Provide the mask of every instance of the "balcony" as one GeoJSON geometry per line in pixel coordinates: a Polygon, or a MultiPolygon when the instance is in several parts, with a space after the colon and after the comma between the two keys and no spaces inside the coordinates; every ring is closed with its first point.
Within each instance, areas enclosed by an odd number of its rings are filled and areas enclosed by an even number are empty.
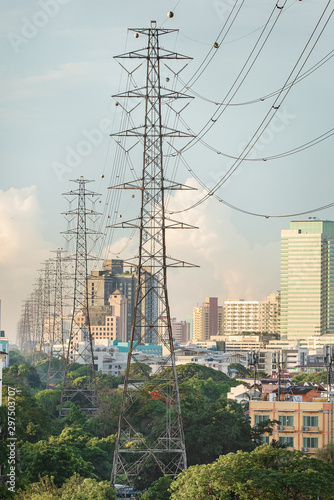
{"type": "Polygon", "coordinates": [[[318,450],[318,448],[313,448],[307,447],[309,448],[302,447],[301,450],[302,451],[309,454],[316,454],[318,450]]]}
{"type": "Polygon", "coordinates": [[[277,431],[280,432],[293,432],[295,431],[295,427],[293,426],[289,426],[277,425],[277,431]]]}

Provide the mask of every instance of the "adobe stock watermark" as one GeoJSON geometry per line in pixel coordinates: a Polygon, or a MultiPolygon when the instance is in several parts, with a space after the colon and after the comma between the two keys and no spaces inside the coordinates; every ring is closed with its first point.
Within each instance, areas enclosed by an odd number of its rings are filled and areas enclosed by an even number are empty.
{"type": "MultiPolygon", "coordinates": [[[[278,110],[268,126],[261,135],[253,147],[247,155],[248,160],[257,158],[266,160],[265,156],[261,157],[261,154],[265,147],[274,141],[276,135],[284,131],[289,124],[297,116],[288,112],[287,108],[283,108],[278,110]]],[[[225,165],[224,169],[217,172],[210,172],[210,176],[213,182],[207,184],[209,188],[213,188],[224,176],[229,169],[234,165],[237,160],[231,160],[225,165]]],[[[239,156],[247,145],[251,138],[251,136],[239,144],[237,151],[235,156],[239,156]]],[[[240,166],[233,175],[233,178],[241,172],[240,166]]]]}
{"type": "Polygon", "coordinates": [[[18,53],[21,47],[29,43],[30,40],[36,37],[39,32],[49,23],[50,19],[56,17],[60,10],[61,6],[68,4],[72,0],[39,0],[38,2],[40,9],[38,10],[29,18],[25,16],[21,18],[22,22],[20,33],[11,32],[7,34],[7,38],[12,47],[14,52],[18,53]]]}
{"type": "Polygon", "coordinates": [[[220,19],[223,20],[227,18],[231,11],[233,6],[235,5],[235,0],[223,0],[225,1],[219,0],[214,0],[213,2],[213,6],[220,19]]]}
{"type": "Polygon", "coordinates": [[[65,149],[65,156],[63,162],[53,161],[51,167],[60,183],[63,179],[65,174],[68,174],[81,165],[82,161],[93,153],[94,149],[101,145],[105,136],[109,136],[112,130],[113,121],[109,118],[103,118],[99,123],[97,127],[90,129],[84,129],[81,131],[82,139],[80,139],[74,147],[67,145],[65,149]]]}
{"type": "Polygon", "coordinates": [[[7,444],[8,452],[8,465],[9,471],[7,475],[9,478],[7,482],[8,486],[8,490],[15,493],[16,489],[16,439],[16,421],[15,417],[16,413],[16,389],[8,386],[8,435],[7,440],[10,444],[7,444]]]}

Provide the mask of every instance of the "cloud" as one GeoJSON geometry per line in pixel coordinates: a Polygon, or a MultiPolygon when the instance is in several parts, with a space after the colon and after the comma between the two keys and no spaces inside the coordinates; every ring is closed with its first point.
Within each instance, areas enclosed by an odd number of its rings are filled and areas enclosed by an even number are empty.
{"type": "Polygon", "coordinates": [[[37,276],[36,270],[41,268],[41,263],[48,258],[53,245],[45,240],[42,235],[45,224],[42,219],[41,212],[37,199],[35,186],[18,189],[11,188],[7,191],[0,191],[0,211],[1,215],[0,236],[0,297],[2,301],[2,329],[5,329],[7,336],[14,340],[17,322],[20,316],[21,303],[32,290],[34,281],[37,276]]]}
{"type": "MultiPolygon", "coordinates": [[[[220,305],[227,299],[244,298],[250,300],[261,300],[279,287],[280,241],[263,245],[257,244],[251,245],[243,235],[238,233],[232,222],[232,211],[212,200],[211,203],[205,203],[187,212],[171,215],[171,217],[199,227],[197,230],[169,230],[167,236],[167,253],[176,258],[201,266],[194,269],[182,269],[169,272],[169,295],[172,315],[184,320],[186,314],[192,314],[192,308],[198,303],[204,302],[207,296],[218,296],[220,305]]],[[[200,191],[179,191],[172,197],[170,205],[171,211],[178,211],[189,206],[203,196],[205,192],[200,191]]],[[[195,179],[188,179],[184,184],[196,186],[195,179]]]]}
{"type": "MultiPolygon", "coordinates": [[[[167,256],[200,266],[199,268],[169,269],[167,279],[168,293],[172,316],[184,321],[186,315],[191,314],[194,306],[205,301],[206,296],[217,296],[221,305],[228,299],[262,300],[280,287],[280,241],[263,244],[251,244],[244,235],[239,233],[233,223],[232,210],[213,201],[179,214],[167,214],[171,219],[182,221],[200,229],[167,230],[167,256]]],[[[132,256],[138,254],[138,238],[129,241],[127,237],[121,237],[108,247],[110,253],[106,258],[119,258],[132,260],[132,256]]],[[[168,205],[168,210],[176,212],[190,206],[205,194],[203,190],[196,191],[178,191],[172,196],[168,205]]],[[[196,187],[195,179],[186,179],[185,184],[196,187]]]]}
{"type": "Polygon", "coordinates": [[[2,89],[2,95],[1,100],[6,101],[20,99],[31,99],[40,98],[46,96],[52,96],[56,90],[75,88],[78,84],[78,80],[87,82],[89,80],[96,78],[97,73],[103,75],[106,80],[106,74],[105,63],[91,62],[83,61],[81,62],[69,62],[64,64],[60,64],[57,69],[54,69],[37,74],[31,74],[27,76],[19,79],[17,75],[10,75],[4,78],[1,85],[2,89]]]}

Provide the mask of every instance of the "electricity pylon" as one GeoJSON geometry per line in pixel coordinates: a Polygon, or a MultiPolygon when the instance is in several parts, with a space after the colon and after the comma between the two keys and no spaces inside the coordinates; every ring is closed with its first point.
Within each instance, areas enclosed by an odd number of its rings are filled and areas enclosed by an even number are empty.
{"type": "Polygon", "coordinates": [[[64,214],[76,223],[76,227],[65,232],[70,239],[75,238],[76,244],[74,280],[73,308],[68,347],[65,362],[65,369],[64,380],[61,397],[60,416],[64,416],[70,409],[65,403],[73,402],[78,404],[88,415],[92,415],[97,409],[97,397],[95,383],[95,372],[93,350],[93,345],[90,327],[88,303],[88,292],[86,284],[88,273],[88,262],[87,237],[99,234],[87,226],[87,217],[94,218],[99,214],[93,210],[89,210],[86,206],[86,198],[97,199],[98,194],[86,189],[86,184],[92,182],[81,177],[73,182],[77,183],[79,188],[64,194],[68,197],[76,196],[77,200],[77,207],[64,214]],[[81,363],[89,368],[86,380],[80,387],[74,386],[69,377],[69,365],[75,362],[81,363]]]}
{"type": "MultiPolygon", "coordinates": [[[[117,99],[140,98],[145,99],[145,119],[144,126],[123,131],[113,135],[120,137],[137,137],[142,138],[144,148],[142,176],[139,180],[112,187],[118,189],[137,189],[141,191],[141,212],[139,218],[108,227],[138,228],[140,233],[136,299],[120,415],[111,480],[112,485],[120,483],[129,487],[133,487],[144,466],[156,467],[161,473],[174,477],[187,467],[186,455],[171,325],[166,276],[168,267],[190,267],[191,265],[175,259],[167,258],[166,251],[165,228],[184,229],[193,227],[170,219],[165,216],[165,194],[167,190],[192,189],[165,178],[163,161],[163,142],[165,138],[191,137],[187,133],[169,128],[162,123],[162,101],[167,100],[169,106],[176,99],[190,97],[185,94],[161,87],[160,64],[162,60],[185,60],[191,58],[160,48],[159,37],[178,30],[158,28],[153,20],[150,28],[131,29],[135,34],[135,39],[140,35],[146,35],[149,43],[147,48],[120,55],[115,59],[136,58],[146,60],[146,84],[144,88],[138,88],[112,96],[117,99]],[[135,346],[151,341],[147,339],[156,339],[159,344],[163,345],[167,353],[157,372],[152,376],[136,359],[135,346]],[[147,428],[153,423],[140,422],[140,406],[150,401],[151,413],[156,420],[156,427],[150,432],[147,428]],[[157,298],[158,308],[157,315],[148,314],[144,302],[153,296],[157,298]],[[131,378],[131,363],[136,363],[137,375],[136,379],[131,378]]],[[[118,497],[122,499],[122,491],[118,489],[118,497]]]]}
{"type": "Polygon", "coordinates": [[[51,327],[51,288],[50,284],[51,272],[50,267],[51,265],[50,260],[45,260],[44,268],[41,272],[42,296],[42,318],[41,316],[42,328],[41,337],[39,351],[44,352],[45,350],[45,345],[51,343],[52,328],[51,327]]]}
{"type": "Polygon", "coordinates": [[[57,375],[64,375],[64,367],[63,365],[65,357],[64,339],[63,330],[63,273],[62,264],[63,260],[62,256],[63,250],[59,248],[55,251],[57,256],[52,260],[53,266],[52,265],[53,291],[53,312],[52,325],[50,325],[51,330],[50,347],[50,353],[48,375],[49,384],[57,375]],[[61,358],[61,364],[59,367],[59,360],[57,363],[54,358],[54,345],[61,345],[61,350],[56,357],[61,358]]]}

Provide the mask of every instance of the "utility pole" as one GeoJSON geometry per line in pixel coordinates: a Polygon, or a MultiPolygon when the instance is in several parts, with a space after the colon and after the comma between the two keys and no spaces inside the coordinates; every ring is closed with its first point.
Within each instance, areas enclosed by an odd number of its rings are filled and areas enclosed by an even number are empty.
{"type": "Polygon", "coordinates": [[[69,340],[65,364],[64,380],[61,397],[60,416],[66,415],[70,409],[66,404],[72,402],[76,403],[89,415],[94,414],[97,409],[97,397],[95,383],[95,372],[93,350],[93,344],[90,327],[88,303],[88,292],[87,287],[88,263],[87,236],[94,237],[99,234],[87,226],[87,217],[94,221],[99,214],[93,210],[89,210],[86,206],[86,198],[89,197],[91,201],[97,199],[98,195],[86,188],[87,183],[94,182],[81,177],[71,182],[77,183],[78,188],[65,194],[66,197],[77,197],[77,207],[68,211],[65,215],[75,222],[76,226],[72,229],[68,229],[65,233],[70,239],[75,238],[76,245],[74,281],[73,306],[69,340]],[[75,387],[68,376],[70,364],[75,362],[81,363],[89,368],[86,382],[83,386],[75,387]]]}
{"type": "Polygon", "coordinates": [[[120,55],[116,59],[140,59],[146,61],[146,80],[145,87],[135,89],[113,96],[118,99],[141,98],[145,101],[145,112],[144,125],[114,134],[119,137],[136,137],[143,142],[143,165],[141,179],[111,187],[118,189],[137,189],[141,191],[141,209],[139,218],[108,227],[131,228],[139,228],[139,253],[137,269],[137,287],[134,313],[118,430],[115,448],[111,482],[112,486],[121,483],[125,488],[117,490],[118,498],[125,498],[139,477],[144,467],[150,467],[159,471],[160,475],[166,474],[174,477],[187,467],[186,454],[173,342],[167,286],[167,267],[194,267],[187,263],[166,257],[166,229],[185,229],[194,227],[165,217],[165,195],[167,191],[179,189],[193,189],[165,178],[163,157],[163,142],[167,138],[191,137],[187,133],[167,127],[162,120],[162,102],[169,104],[177,99],[190,97],[161,86],[160,65],[163,60],[188,60],[188,57],[163,49],[159,45],[159,37],[177,31],[173,29],[156,28],[156,22],[152,20],[150,28],[130,29],[137,38],[144,34],[149,44],[146,48],[120,55]],[[166,354],[157,372],[151,375],[142,364],[136,361],[136,346],[153,340],[163,346],[166,354]],[[150,400],[151,412],[159,430],[154,438],[150,428],[138,419],[138,414],[141,404],[150,400]],[[146,311],[145,302],[150,297],[157,297],[157,314],[153,317],[146,311]],[[138,377],[134,378],[130,369],[135,365],[138,377]]]}

